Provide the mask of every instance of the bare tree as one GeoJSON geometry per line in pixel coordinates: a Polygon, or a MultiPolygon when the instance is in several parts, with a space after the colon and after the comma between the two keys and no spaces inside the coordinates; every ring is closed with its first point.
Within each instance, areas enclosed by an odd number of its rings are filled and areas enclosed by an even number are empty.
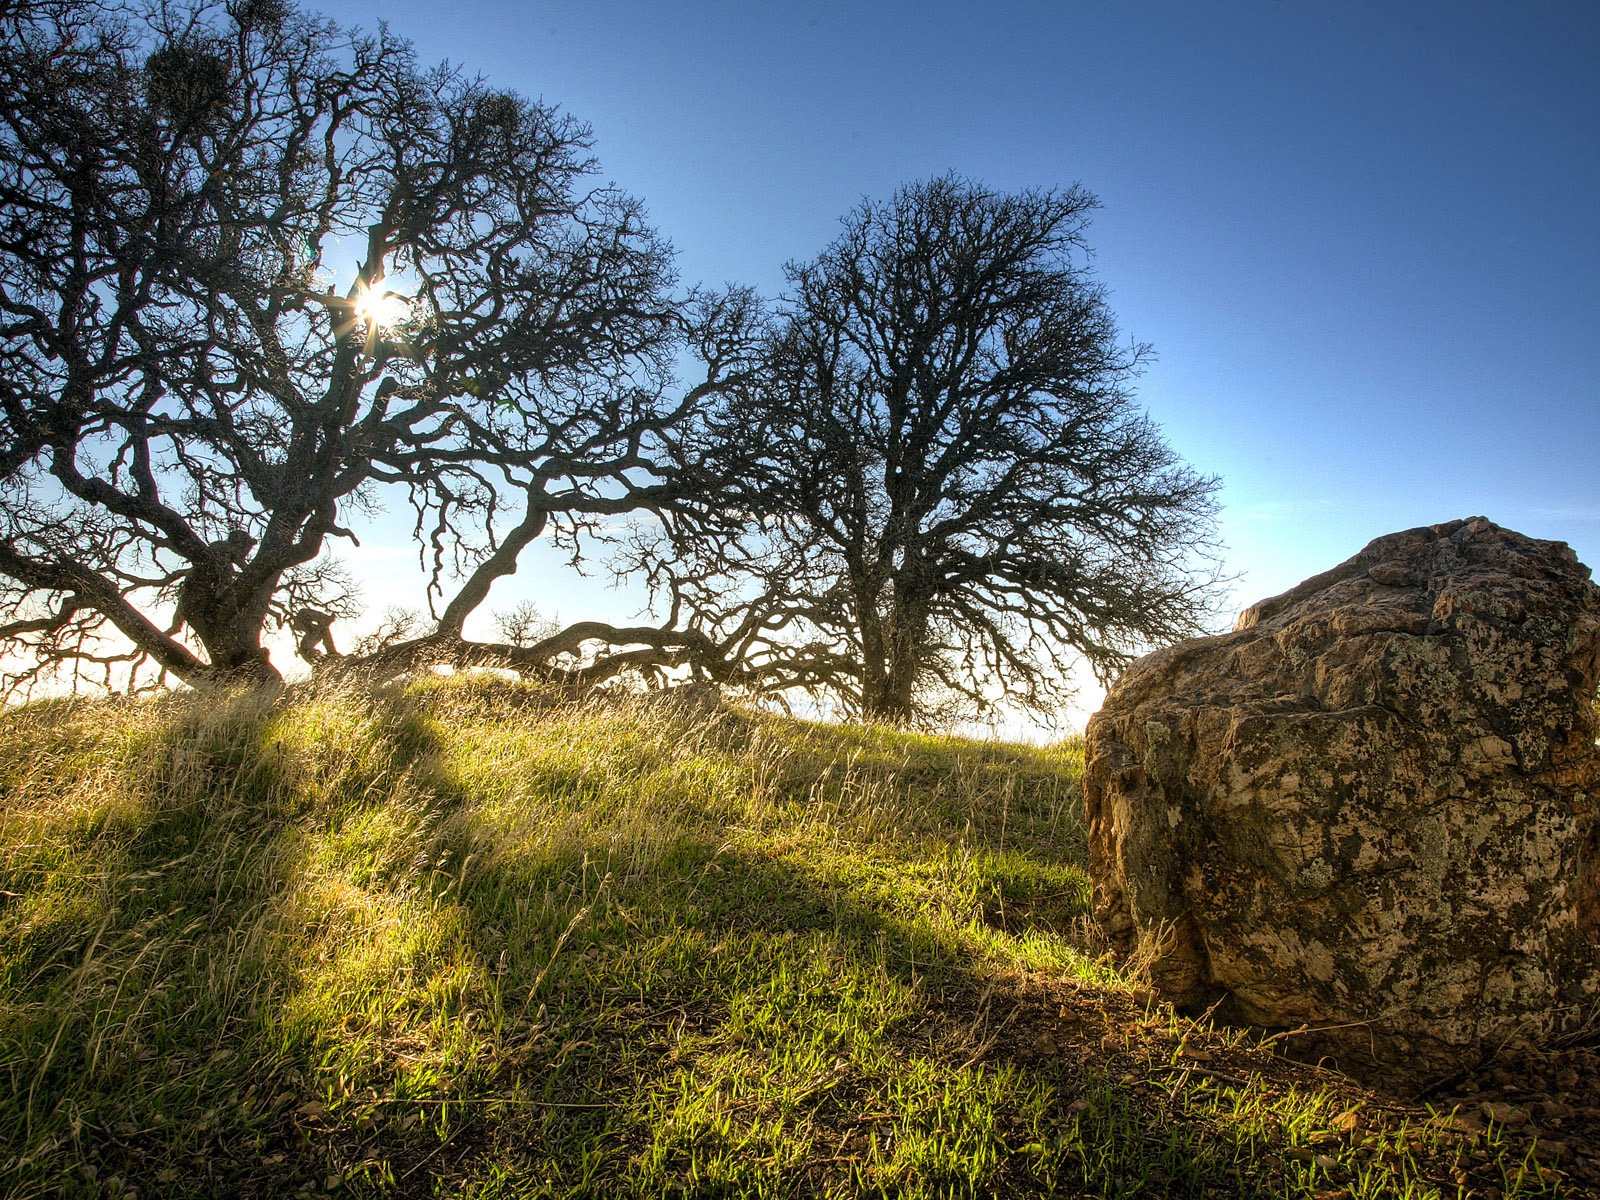
{"type": "MultiPolygon", "coordinates": [[[[135,0],[127,5],[45,0],[0,9],[0,640],[25,675],[59,664],[150,665],[183,679],[277,677],[261,642],[272,622],[293,627],[304,656],[324,664],[339,659],[329,628],[353,603],[326,546],[386,493],[409,501],[430,576],[431,629],[378,651],[384,670],[438,658],[493,658],[498,650],[465,642],[462,624],[535,537],[577,538],[597,521],[669,498],[654,459],[659,437],[717,388],[738,346],[743,298],[673,300],[670,256],[633,199],[595,180],[588,129],[553,108],[508,94],[449,67],[428,69],[391,33],[348,31],[275,0],[135,0]],[[710,357],[706,381],[687,392],[670,392],[669,362],[686,345],[710,357]]],[[[684,643],[657,629],[647,649],[670,658],[684,643]]],[[[579,644],[606,645],[606,626],[579,644]]]]}
{"type": "Polygon", "coordinates": [[[1084,228],[1095,199],[1078,188],[1005,195],[950,175],[905,187],[885,203],[865,202],[844,220],[841,236],[812,262],[788,266],[790,293],[771,318],[760,379],[734,395],[699,443],[681,446],[682,468],[706,490],[721,487],[727,523],[668,524],[666,538],[640,542],[637,558],[661,593],[720,649],[724,677],[764,690],[805,689],[872,718],[912,720],[954,695],[970,710],[1008,701],[1046,712],[1063,696],[1066,659],[1082,654],[1102,676],[1116,672],[1141,646],[1197,631],[1210,597],[1214,482],[1185,467],[1134,402],[1131,387],[1147,351],[1120,339],[1102,288],[1087,269],[1084,228]]]}

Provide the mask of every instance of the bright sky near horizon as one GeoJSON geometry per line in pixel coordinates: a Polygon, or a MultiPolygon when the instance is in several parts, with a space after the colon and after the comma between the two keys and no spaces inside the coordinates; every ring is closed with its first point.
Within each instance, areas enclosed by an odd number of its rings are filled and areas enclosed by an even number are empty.
{"type": "MultiPolygon", "coordinates": [[[[1084,184],[1103,204],[1088,234],[1124,332],[1157,350],[1138,394],[1177,450],[1198,469],[1222,477],[1222,530],[1238,608],[1335,564],[1384,532],[1478,514],[1533,536],[1567,540],[1587,564],[1600,566],[1600,45],[1600,4],[1547,2],[1052,2],[653,3],[642,0],[440,3],[435,0],[336,0],[319,8],[345,25],[387,22],[429,61],[446,58],[591,123],[603,175],[644,200],[655,224],[676,246],[683,279],[782,290],[784,261],[813,257],[858,199],[951,169],[1003,190],[1084,184]]],[[[484,607],[503,610],[526,598],[563,619],[632,617],[641,600],[576,577],[554,556],[537,556],[484,607]]],[[[410,545],[369,542],[353,556],[373,607],[421,599],[410,545]]],[[[1088,690],[1075,724],[1099,703],[1088,690]]]]}

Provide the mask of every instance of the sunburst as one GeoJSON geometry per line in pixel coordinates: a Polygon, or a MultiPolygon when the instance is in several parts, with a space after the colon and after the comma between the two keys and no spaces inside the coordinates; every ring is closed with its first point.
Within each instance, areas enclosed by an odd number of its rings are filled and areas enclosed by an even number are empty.
{"type": "Polygon", "coordinates": [[[411,302],[408,297],[374,287],[362,288],[354,304],[354,315],[370,329],[383,329],[392,328],[405,322],[411,316],[411,302]]]}

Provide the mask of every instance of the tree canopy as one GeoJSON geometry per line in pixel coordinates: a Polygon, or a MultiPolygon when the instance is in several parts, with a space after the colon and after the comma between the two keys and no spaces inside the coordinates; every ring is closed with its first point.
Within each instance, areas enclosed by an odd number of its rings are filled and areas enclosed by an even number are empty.
{"type": "Polygon", "coordinates": [[[844,219],[840,236],[813,260],[788,267],[789,293],[772,315],[761,368],[731,393],[693,467],[740,519],[721,526],[696,525],[640,551],[658,586],[706,628],[739,643],[744,672],[760,686],[807,689],[866,716],[902,720],[928,714],[953,697],[963,712],[1008,701],[1047,711],[1064,693],[1064,657],[1075,652],[1107,676],[1147,644],[1196,632],[1208,607],[1214,483],[1185,466],[1134,402],[1131,385],[1148,351],[1120,338],[1103,289],[1088,269],[1084,230],[1095,199],[1079,188],[1004,194],[952,175],[904,187],[885,202],[866,201],[844,219]]]}
{"type": "Polygon", "coordinates": [[[33,672],[57,663],[152,664],[183,679],[274,677],[261,638],[272,623],[293,625],[307,658],[329,653],[329,622],[353,608],[328,546],[384,494],[406,497],[431,570],[432,626],[392,661],[463,654],[462,622],[538,535],[576,536],[592,522],[663,497],[652,459],[658,434],[688,413],[725,367],[727,298],[674,296],[671,256],[633,198],[596,180],[588,130],[571,118],[448,67],[423,68],[411,47],[388,33],[351,32],[274,0],[99,5],[61,1],[8,7],[0,18],[0,593],[1,635],[33,672]],[[670,362],[687,347],[709,356],[702,388],[671,393],[670,362]]]}

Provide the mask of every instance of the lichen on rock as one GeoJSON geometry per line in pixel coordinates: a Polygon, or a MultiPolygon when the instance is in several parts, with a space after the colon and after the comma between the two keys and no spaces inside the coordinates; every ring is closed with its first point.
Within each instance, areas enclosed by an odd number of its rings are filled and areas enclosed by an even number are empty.
{"type": "Polygon", "coordinates": [[[1594,702],[1600,667],[1600,592],[1566,544],[1529,538],[1477,518],[1386,535],[1343,564],[1245,611],[1231,634],[1182,642],[1142,658],[1122,676],[1088,726],[1085,782],[1096,915],[1112,939],[1152,962],[1152,983],[1180,1005],[1219,1005],[1224,1017],[1267,1028],[1312,1027],[1290,1043],[1359,1075],[1416,1081],[1446,1076],[1502,1045],[1548,1040],[1592,1017],[1600,1000],[1600,771],[1594,702]]]}

